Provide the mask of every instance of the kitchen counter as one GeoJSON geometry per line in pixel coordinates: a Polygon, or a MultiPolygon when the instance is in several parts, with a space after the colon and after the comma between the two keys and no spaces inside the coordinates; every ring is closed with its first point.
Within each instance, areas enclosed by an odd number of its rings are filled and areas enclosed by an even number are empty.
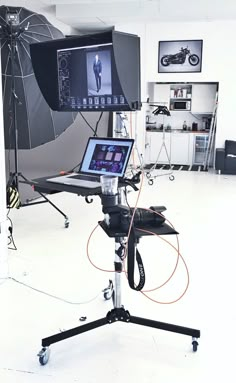
{"type": "MultiPolygon", "coordinates": [[[[181,129],[177,129],[169,130],[171,129],[167,130],[169,129],[165,130],[165,133],[190,133],[205,134],[209,134],[209,131],[202,131],[204,130],[200,131],[201,130],[197,131],[193,131],[191,130],[189,131],[190,130],[185,131],[181,129]]],[[[163,130],[158,128],[148,128],[150,127],[146,128],[146,132],[159,132],[157,133],[163,132],[163,130]]]]}

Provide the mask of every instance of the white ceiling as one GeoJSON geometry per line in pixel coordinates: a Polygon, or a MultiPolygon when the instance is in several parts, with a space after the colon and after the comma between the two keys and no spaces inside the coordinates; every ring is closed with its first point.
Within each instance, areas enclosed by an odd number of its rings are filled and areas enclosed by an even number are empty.
{"type": "Polygon", "coordinates": [[[35,0],[11,1],[0,1],[0,5],[24,6],[29,9],[43,13],[45,11],[50,13],[62,22],[77,29],[82,32],[106,29],[119,24],[157,22],[169,21],[172,22],[185,22],[223,20],[236,20],[236,0],[154,0],[43,0],[39,1],[35,0]]]}

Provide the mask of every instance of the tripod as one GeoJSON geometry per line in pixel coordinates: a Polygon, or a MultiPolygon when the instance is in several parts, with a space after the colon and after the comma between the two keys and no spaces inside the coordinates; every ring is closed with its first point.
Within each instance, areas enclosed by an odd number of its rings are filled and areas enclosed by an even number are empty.
{"type": "MultiPolygon", "coordinates": [[[[171,160],[170,155],[168,152],[166,144],[166,129],[164,125],[164,115],[166,116],[170,116],[170,113],[167,107],[162,105],[157,105],[156,109],[153,112],[154,116],[159,114],[163,115],[162,134],[162,143],[159,150],[155,163],[154,163],[146,174],[146,177],[150,180],[148,181],[149,185],[153,185],[153,179],[161,175],[156,175],[152,176],[151,172],[156,169],[157,166],[162,152],[164,150],[168,164],[170,171],[170,173],[161,174],[162,176],[169,175],[169,179],[172,181],[176,178],[172,175],[171,166],[171,160]]],[[[155,105],[150,105],[153,106],[155,105]]]]}
{"type": "MultiPolygon", "coordinates": [[[[112,291],[113,305],[113,309],[104,317],[87,324],[70,329],[42,339],[42,348],[38,354],[40,364],[43,365],[47,364],[49,357],[49,346],[55,343],[83,333],[105,325],[111,324],[118,321],[140,325],[185,335],[191,336],[193,351],[197,351],[198,344],[197,340],[200,336],[200,331],[196,329],[166,323],[130,315],[129,311],[124,308],[121,302],[121,273],[123,269],[123,257],[122,250],[125,236],[127,236],[127,229],[118,229],[122,226],[120,225],[110,228],[105,221],[100,221],[99,224],[108,236],[115,239],[115,258],[114,262],[115,270],[115,281],[114,290],[112,291]]],[[[137,244],[141,236],[148,235],[147,231],[151,231],[159,235],[164,235],[177,234],[175,230],[164,222],[161,226],[149,226],[147,230],[147,226],[139,226],[139,228],[134,230],[134,238],[128,240],[128,257],[130,249],[135,255],[137,248],[137,244]],[[139,229],[146,229],[145,233],[140,231],[139,229]]],[[[163,211],[163,207],[156,207],[155,210],[159,211],[163,211]]],[[[107,299],[107,290],[104,294],[105,299],[107,299]]]]}
{"type": "MultiPolygon", "coordinates": [[[[18,148],[19,150],[18,141],[19,133],[18,129],[17,116],[16,109],[17,111],[17,105],[22,105],[18,97],[16,92],[15,73],[15,60],[18,49],[17,48],[17,41],[20,37],[23,32],[28,29],[28,27],[24,28],[20,27],[19,13],[15,12],[8,12],[6,18],[7,26],[1,29],[3,34],[9,42],[10,57],[11,69],[11,109],[10,118],[12,122],[12,130],[13,134],[14,162],[14,170],[12,173],[9,168],[10,173],[7,188],[12,187],[19,193],[19,182],[23,183],[30,184],[30,182],[23,174],[19,172],[18,161],[18,148]]],[[[63,215],[65,219],[65,227],[69,227],[69,221],[67,216],[54,204],[42,193],[38,191],[39,195],[44,199],[43,201],[26,203],[21,205],[19,200],[18,206],[28,206],[37,204],[47,202],[56,209],[59,213],[63,215]]]]}

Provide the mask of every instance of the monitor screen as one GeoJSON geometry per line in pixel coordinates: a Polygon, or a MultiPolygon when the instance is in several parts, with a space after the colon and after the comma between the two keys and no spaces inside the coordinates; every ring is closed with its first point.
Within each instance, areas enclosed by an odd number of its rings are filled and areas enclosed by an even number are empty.
{"type": "Polygon", "coordinates": [[[128,104],[121,87],[116,69],[112,43],[106,43],[108,44],[84,46],[72,48],[61,49],[57,50],[58,90],[59,88],[59,109],[64,111],[69,110],[82,110],[86,111],[97,110],[126,110],[128,104]]]}
{"type": "Polygon", "coordinates": [[[133,139],[97,138],[91,137],[88,142],[80,168],[80,172],[102,175],[101,174],[113,175],[119,177],[123,177],[126,170],[132,149],[134,141],[133,139]]]}

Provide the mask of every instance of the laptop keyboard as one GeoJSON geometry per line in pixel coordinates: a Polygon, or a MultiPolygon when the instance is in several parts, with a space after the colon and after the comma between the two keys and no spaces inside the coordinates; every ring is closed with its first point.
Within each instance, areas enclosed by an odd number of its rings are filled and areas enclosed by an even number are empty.
{"type": "Polygon", "coordinates": [[[77,174],[79,175],[75,175],[68,178],[75,179],[89,181],[100,182],[100,176],[95,176],[87,175],[77,174]]]}

